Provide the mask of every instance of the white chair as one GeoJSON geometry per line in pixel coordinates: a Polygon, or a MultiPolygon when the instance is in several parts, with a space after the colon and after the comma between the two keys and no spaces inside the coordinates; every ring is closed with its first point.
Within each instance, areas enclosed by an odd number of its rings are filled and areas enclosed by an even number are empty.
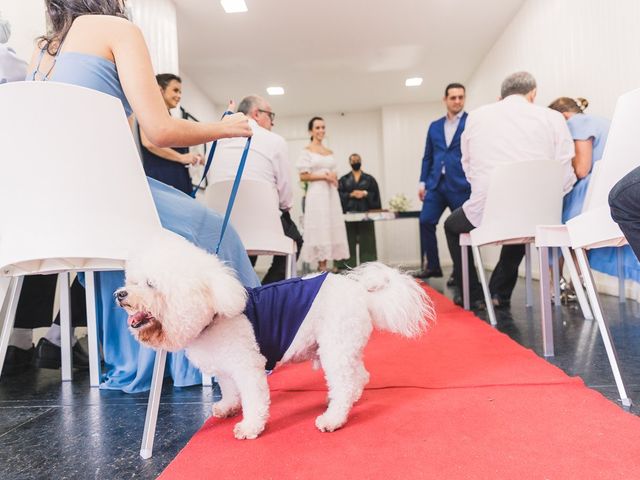
{"type": "MultiPolygon", "coordinates": [[[[637,140],[640,135],[640,127],[635,119],[640,105],[640,88],[623,95],[618,99],[603,156],[594,166],[582,213],[569,221],[566,226],[542,226],[539,233],[548,237],[550,231],[555,230],[553,241],[543,240],[546,246],[562,243],[564,258],[571,258],[568,246],[574,250],[582,273],[591,310],[583,310],[586,318],[596,318],[623,405],[632,404],[626,392],[618,364],[616,351],[600,305],[592,274],[589,268],[586,249],[611,246],[616,247],[624,246],[627,242],[619,228],[612,220],[608,203],[608,195],[613,186],[625,175],[640,164],[637,155],[637,140]]],[[[553,336],[550,304],[548,290],[550,282],[542,277],[549,270],[541,267],[541,288],[543,340],[545,356],[550,356],[554,354],[553,336]]],[[[622,250],[618,249],[619,300],[625,302],[624,281],[624,273],[622,269],[622,250]]],[[[571,271],[573,264],[570,263],[570,272],[577,294],[582,292],[577,272],[571,271]]],[[[582,306],[585,300],[579,300],[582,306]]]]}
{"type": "Polygon", "coordinates": [[[463,290],[464,308],[469,309],[468,245],[472,247],[473,255],[482,287],[491,325],[497,325],[491,297],[482,262],[479,247],[487,245],[501,245],[524,244],[526,253],[526,305],[532,306],[533,299],[531,269],[531,245],[535,237],[536,226],[540,224],[559,223],[562,207],[562,166],[556,161],[526,161],[505,164],[495,168],[492,174],[485,203],[482,224],[469,233],[460,236],[462,256],[463,290]]]}
{"type": "MultiPolygon", "coordinates": [[[[98,386],[100,380],[93,271],[122,270],[131,249],[143,244],[162,229],[121,103],[116,98],[90,89],[51,82],[20,82],[0,85],[0,103],[11,115],[0,115],[0,130],[3,134],[0,146],[0,203],[3,207],[0,217],[0,275],[13,279],[0,341],[0,369],[3,363],[24,275],[58,273],[61,293],[62,380],[71,380],[71,335],[69,317],[69,272],[85,272],[87,303],[91,386],[98,386]]],[[[144,437],[142,454],[150,456],[166,352],[158,351],[144,437]]]]}
{"type": "MultiPolygon", "coordinates": [[[[231,223],[240,237],[249,255],[274,255],[287,257],[286,278],[290,278],[296,275],[296,244],[292,239],[284,235],[280,215],[278,194],[275,185],[264,181],[243,179],[240,183],[230,219],[231,223]]],[[[224,214],[226,210],[234,180],[229,180],[210,184],[205,191],[205,204],[214,211],[224,214]]]]}

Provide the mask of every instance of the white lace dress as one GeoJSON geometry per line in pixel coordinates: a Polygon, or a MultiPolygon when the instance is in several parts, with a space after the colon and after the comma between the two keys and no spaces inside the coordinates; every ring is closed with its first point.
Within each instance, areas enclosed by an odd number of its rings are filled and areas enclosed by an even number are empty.
{"type": "MultiPolygon", "coordinates": [[[[349,249],[341,204],[337,188],[326,181],[313,181],[309,183],[306,195],[303,225],[303,235],[304,241],[300,257],[306,262],[313,263],[324,260],[339,260],[349,258],[349,249]]],[[[336,171],[336,164],[332,155],[323,155],[304,149],[296,165],[300,173],[311,173],[315,174],[330,171],[336,171]]]]}

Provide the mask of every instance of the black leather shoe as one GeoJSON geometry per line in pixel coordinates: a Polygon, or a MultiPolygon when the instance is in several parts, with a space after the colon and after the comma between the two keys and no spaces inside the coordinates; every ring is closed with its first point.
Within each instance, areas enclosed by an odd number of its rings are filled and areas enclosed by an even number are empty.
{"type": "Polygon", "coordinates": [[[414,273],[413,276],[416,278],[424,279],[429,278],[439,278],[443,277],[443,274],[441,269],[428,269],[428,268],[414,273]]]}
{"type": "MultiPolygon", "coordinates": [[[[38,368],[57,369],[61,368],[61,348],[44,337],[42,337],[35,348],[35,353],[33,361],[34,366],[38,368]]],[[[78,341],[72,348],[72,363],[74,368],[87,369],[89,366],[89,361],[88,354],[82,348],[78,341]]]]}
{"type": "Polygon", "coordinates": [[[502,299],[497,295],[492,295],[492,302],[495,310],[496,309],[500,310],[503,309],[509,309],[511,304],[510,299],[502,299]]]}
{"type": "Polygon", "coordinates": [[[3,376],[7,375],[8,376],[16,375],[22,373],[30,368],[34,353],[34,349],[33,345],[30,349],[26,350],[11,345],[7,347],[5,359],[1,375],[3,376]]]}
{"type": "Polygon", "coordinates": [[[451,274],[449,278],[447,280],[446,285],[447,287],[451,287],[455,286],[455,280],[453,276],[453,274],[451,274]]]}
{"type": "MultiPolygon", "coordinates": [[[[472,299],[470,301],[470,309],[476,311],[482,311],[486,310],[486,306],[484,300],[481,298],[472,299]]],[[[453,299],[454,304],[463,307],[463,297],[460,295],[455,295],[453,299]]]]}

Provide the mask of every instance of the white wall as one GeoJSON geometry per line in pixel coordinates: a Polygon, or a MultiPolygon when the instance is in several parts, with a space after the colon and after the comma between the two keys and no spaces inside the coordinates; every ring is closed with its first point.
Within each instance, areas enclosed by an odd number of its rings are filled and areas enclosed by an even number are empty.
{"type": "Polygon", "coordinates": [[[18,56],[28,62],[31,58],[32,53],[35,45],[35,39],[46,32],[44,1],[40,0],[0,0],[0,10],[2,17],[10,21],[12,28],[12,36],[7,44],[15,50],[18,56]]]}
{"type": "MultiPolygon", "coordinates": [[[[502,80],[511,73],[526,69],[536,77],[538,84],[537,104],[546,105],[559,96],[584,97],[590,101],[589,112],[611,118],[617,97],[624,92],[637,88],[640,84],[640,58],[637,53],[640,42],[640,30],[637,25],[640,14],[640,3],[636,0],[617,0],[611,3],[600,0],[528,0],[475,71],[468,83],[468,106],[472,108],[496,100],[502,80]]],[[[603,275],[598,275],[597,281],[603,291],[611,293],[617,292],[616,279],[603,275]]],[[[638,285],[628,281],[628,291],[634,295],[638,285]]],[[[495,253],[488,253],[489,264],[496,260],[495,253]]]]}
{"type": "Polygon", "coordinates": [[[177,26],[175,6],[171,0],[128,0],[132,11],[132,20],[141,29],[146,41],[154,68],[157,73],[171,73],[178,74],[179,68],[177,26]]]}

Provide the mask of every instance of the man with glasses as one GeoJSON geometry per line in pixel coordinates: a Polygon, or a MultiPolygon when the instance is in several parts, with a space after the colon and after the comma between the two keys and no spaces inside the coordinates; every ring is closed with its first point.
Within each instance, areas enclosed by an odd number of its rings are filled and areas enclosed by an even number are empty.
{"type": "MultiPolygon", "coordinates": [[[[443,275],[440,264],[436,234],[437,223],[447,207],[452,211],[461,206],[469,197],[471,190],[461,165],[460,139],[465,126],[467,114],[464,110],[465,98],[465,87],[458,83],[451,83],[446,87],[443,101],[447,110],[446,115],[430,124],[427,135],[425,151],[423,157],[418,195],[423,204],[419,220],[422,269],[414,275],[419,278],[442,277],[443,275]]],[[[454,284],[451,277],[447,283],[448,287],[454,284]]]]}
{"type": "MultiPolygon", "coordinates": [[[[282,226],[286,236],[293,239],[296,243],[299,255],[303,240],[289,213],[293,202],[293,194],[291,186],[291,170],[288,158],[288,147],[284,138],[271,131],[274,124],[275,114],[267,101],[255,94],[244,98],[238,106],[238,111],[243,113],[248,117],[253,133],[251,144],[243,173],[242,179],[265,181],[274,184],[278,192],[282,226]]],[[[235,178],[246,140],[242,138],[220,140],[216,149],[214,165],[209,174],[209,184],[230,180],[235,178]]],[[[262,281],[262,285],[285,279],[286,261],[285,256],[274,256],[272,264],[262,281]]],[[[254,266],[258,257],[250,257],[254,266]]]]}

